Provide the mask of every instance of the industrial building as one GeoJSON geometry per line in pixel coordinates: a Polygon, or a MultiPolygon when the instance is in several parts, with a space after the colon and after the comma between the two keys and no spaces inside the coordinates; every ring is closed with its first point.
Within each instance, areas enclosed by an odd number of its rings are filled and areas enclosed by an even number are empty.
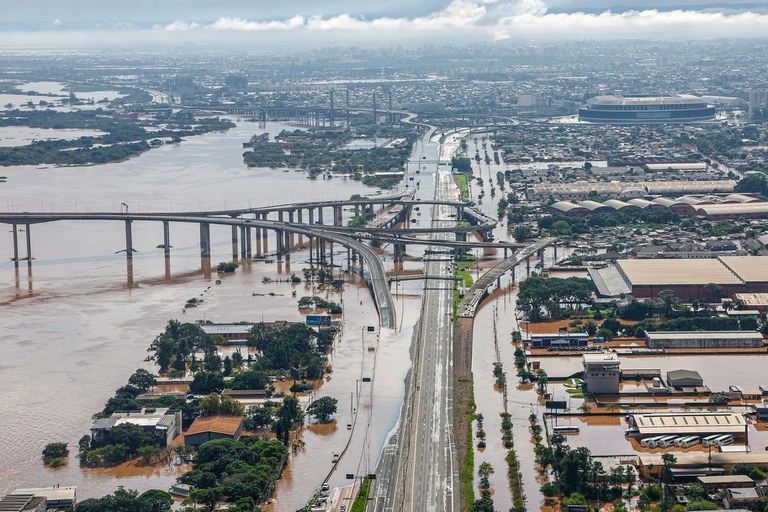
{"type": "Polygon", "coordinates": [[[592,123],[629,124],[700,122],[713,120],[715,116],[715,107],[703,99],[693,96],[622,96],[607,95],[593,97],[588,100],[586,105],[579,109],[579,120],[592,123]]]}
{"type": "Polygon", "coordinates": [[[646,332],[646,343],[649,348],[682,349],[740,348],[759,348],[763,346],[764,342],[762,335],[757,331],[656,331],[654,332],[646,332]]]}
{"type": "Polygon", "coordinates": [[[668,413],[634,414],[629,416],[630,427],[635,428],[637,433],[637,437],[641,439],[647,437],[663,435],[695,435],[704,436],[716,434],[729,434],[738,439],[745,439],[747,424],[744,415],[730,412],[698,412],[694,413],[682,412],[672,412],[668,413]]]}
{"type": "Polygon", "coordinates": [[[620,296],[630,290],[632,295],[639,298],[656,298],[661,291],[670,290],[675,296],[685,300],[705,300],[712,302],[741,293],[768,293],[768,256],[721,256],[717,258],[643,259],[617,260],[611,271],[598,273],[608,276],[600,281],[597,291],[604,296],[620,296]],[[717,289],[705,288],[709,283],[717,285],[717,289]],[[618,274],[623,282],[619,282],[614,274],[618,274]],[[711,296],[714,292],[718,297],[711,296]]]}
{"type": "MultiPolygon", "coordinates": [[[[604,182],[590,181],[577,181],[569,183],[536,183],[529,185],[526,189],[527,199],[536,200],[556,199],[563,200],[584,200],[594,196],[633,199],[640,199],[647,196],[685,196],[691,194],[707,194],[732,192],[736,185],[736,181],[729,179],[721,180],[697,180],[651,181],[604,182]]],[[[695,215],[695,208],[687,203],[691,215],[695,215]]],[[[743,204],[760,204],[755,202],[743,204]]],[[[738,206],[742,203],[731,203],[738,206]]],[[[663,206],[665,203],[656,203],[663,206]]],[[[633,204],[632,200],[626,202],[633,204]]]]}
{"type": "MultiPolygon", "coordinates": [[[[702,476],[722,474],[731,469],[737,464],[747,464],[751,466],[763,466],[768,465],[768,452],[758,450],[749,453],[739,452],[701,452],[675,453],[676,463],[672,469],[673,475],[682,475],[694,478],[702,476]]],[[[653,476],[658,478],[665,465],[661,453],[657,454],[640,454],[639,459],[639,473],[644,479],[653,476]]]]}
{"type": "Polygon", "coordinates": [[[616,394],[619,392],[620,370],[620,362],[617,355],[613,353],[606,352],[604,353],[582,354],[582,360],[585,386],[590,393],[601,394],[616,394]]]}
{"type": "Polygon", "coordinates": [[[682,369],[680,370],[674,370],[667,372],[667,384],[672,387],[677,388],[697,388],[703,386],[703,379],[699,373],[695,371],[682,369]]]}
{"type": "Polygon", "coordinates": [[[745,306],[752,310],[755,310],[761,313],[764,313],[768,312],[768,293],[738,293],[733,296],[734,300],[743,302],[745,306]]]}
{"type": "Polygon", "coordinates": [[[568,347],[587,346],[589,336],[585,333],[546,333],[530,334],[531,348],[568,347]]]}

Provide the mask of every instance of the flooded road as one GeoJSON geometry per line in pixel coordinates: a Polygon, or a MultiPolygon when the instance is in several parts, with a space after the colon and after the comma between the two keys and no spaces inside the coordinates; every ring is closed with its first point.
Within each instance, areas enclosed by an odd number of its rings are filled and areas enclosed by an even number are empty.
{"type": "MultiPolygon", "coordinates": [[[[33,262],[13,266],[11,236],[4,225],[0,238],[0,327],[3,333],[3,356],[0,360],[0,399],[4,403],[0,424],[6,440],[0,448],[0,495],[20,486],[77,485],[79,499],[111,493],[119,485],[141,491],[151,488],[168,489],[179,468],[120,468],[82,470],[73,452],[67,466],[53,470],[44,467],[39,455],[46,442],[67,441],[74,452],[79,438],[88,432],[92,416],[137,367],[153,369],[145,350],[170,319],[215,321],[302,320],[292,293],[311,295],[312,289],[274,281],[301,274],[307,253],[293,253],[288,263],[243,262],[239,269],[216,284],[217,275],[205,276],[201,270],[198,227],[171,223],[170,278],[166,274],[162,248],[162,227],[149,223],[134,222],[133,240],[136,251],[130,281],[124,253],[124,232],[120,223],[98,221],[86,223],[66,222],[32,225],[30,232],[33,262]],[[196,308],[183,311],[187,299],[197,297],[204,301],[196,308]]],[[[0,203],[6,211],[120,211],[123,202],[134,212],[233,208],[298,201],[340,199],[377,192],[352,180],[308,180],[303,173],[247,168],[242,163],[242,142],[265,130],[275,136],[285,125],[239,122],[235,129],[190,139],[179,145],[167,145],[125,162],[93,167],[50,168],[8,167],[1,170],[9,180],[0,186],[0,203]]],[[[390,420],[373,417],[365,445],[348,453],[367,453],[359,468],[374,464],[383,440],[396,419],[407,361],[399,356],[411,336],[383,332],[374,353],[360,345],[361,327],[377,321],[368,290],[353,283],[342,293],[346,307],[345,334],[332,355],[333,372],[319,393],[339,398],[339,413],[335,427],[308,427],[304,433],[305,453],[293,458],[285,478],[286,485],[278,490],[279,510],[293,510],[312,493],[306,482],[316,482],[330,467],[331,453],[348,439],[349,393],[375,357],[381,361],[370,401],[390,420]]],[[[212,264],[231,259],[230,229],[212,226],[212,264]]],[[[407,295],[397,304],[405,333],[416,298],[407,295]]],[[[336,246],[338,262],[347,252],[336,246]]],[[[345,466],[333,478],[344,480],[345,466]]],[[[20,244],[23,249],[26,232],[20,232],[20,244]]]]}

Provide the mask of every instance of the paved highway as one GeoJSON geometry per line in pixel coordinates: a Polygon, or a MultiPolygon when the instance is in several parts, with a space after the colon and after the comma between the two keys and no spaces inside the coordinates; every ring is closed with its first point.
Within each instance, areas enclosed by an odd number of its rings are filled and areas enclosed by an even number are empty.
{"type": "MultiPolygon", "coordinates": [[[[452,319],[453,285],[437,285],[427,282],[422,303],[421,319],[414,335],[412,350],[413,367],[406,382],[405,399],[398,430],[385,447],[377,474],[377,481],[370,506],[375,512],[394,511],[418,512],[429,511],[459,512],[458,469],[457,455],[452,432],[453,405],[452,386],[452,319]]],[[[437,169],[435,198],[439,200],[455,198],[458,193],[449,170],[437,169]]],[[[435,205],[432,211],[432,227],[447,227],[456,224],[451,207],[435,205]]],[[[452,262],[432,259],[426,262],[425,274],[448,278],[452,276],[452,262]]],[[[433,235],[435,240],[451,239],[450,233],[440,232],[433,235]]]]}

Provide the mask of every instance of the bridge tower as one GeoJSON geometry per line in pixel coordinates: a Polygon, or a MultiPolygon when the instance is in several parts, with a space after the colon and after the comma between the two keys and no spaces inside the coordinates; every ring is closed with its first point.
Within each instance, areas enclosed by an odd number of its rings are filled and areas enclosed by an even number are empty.
{"type": "Polygon", "coordinates": [[[335,125],[335,117],[334,96],[334,90],[332,89],[329,91],[330,95],[330,104],[329,119],[331,127],[332,129],[335,125]]]}

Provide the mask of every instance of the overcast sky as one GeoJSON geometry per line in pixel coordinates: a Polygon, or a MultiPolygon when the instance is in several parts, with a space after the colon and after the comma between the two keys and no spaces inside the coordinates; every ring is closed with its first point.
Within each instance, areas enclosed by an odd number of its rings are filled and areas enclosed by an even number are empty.
{"type": "Polygon", "coordinates": [[[374,42],[388,44],[419,39],[452,39],[460,41],[488,41],[515,38],[534,39],[646,37],[655,38],[768,37],[768,1],[699,0],[385,0],[378,2],[359,0],[135,0],[120,3],[103,0],[25,0],[3,2],[3,13],[0,19],[1,46],[14,46],[22,44],[98,44],[127,45],[145,43],[174,44],[218,42],[248,43],[256,47],[282,41],[300,44],[374,42]]]}

